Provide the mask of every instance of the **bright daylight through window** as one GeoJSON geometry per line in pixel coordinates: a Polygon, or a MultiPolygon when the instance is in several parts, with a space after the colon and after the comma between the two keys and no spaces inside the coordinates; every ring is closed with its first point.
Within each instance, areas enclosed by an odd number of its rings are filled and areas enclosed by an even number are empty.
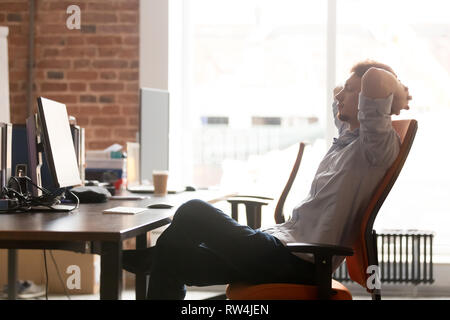
{"type": "MultiPolygon", "coordinates": [[[[309,141],[297,179],[286,205],[286,213],[305,197],[318,164],[326,151],[329,141],[325,141],[327,125],[326,112],[332,112],[326,100],[327,1],[271,0],[252,1],[190,0],[188,6],[190,31],[184,39],[191,51],[187,68],[191,80],[185,96],[192,118],[196,121],[192,131],[192,158],[194,183],[198,185],[240,186],[244,189],[278,195],[287,180],[300,141],[309,141]]],[[[444,200],[450,193],[450,172],[446,170],[449,154],[445,130],[450,114],[450,58],[450,3],[446,0],[414,1],[396,1],[380,0],[375,2],[351,0],[336,1],[336,82],[344,82],[353,63],[369,58],[391,65],[413,96],[410,110],[392,119],[413,118],[418,119],[419,129],[416,140],[402,173],[382,209],[375,225],[376,229],[421,229],[435,232],[435,254],[437,260],[450,258],[449,202],[444,200]]]]}

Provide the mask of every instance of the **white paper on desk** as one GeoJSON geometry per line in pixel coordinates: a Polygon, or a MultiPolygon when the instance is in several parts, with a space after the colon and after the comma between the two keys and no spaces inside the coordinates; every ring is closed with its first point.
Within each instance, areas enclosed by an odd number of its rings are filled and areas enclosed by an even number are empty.
{"type": "Polygon", "coordinates": [[[133,215],[138,214],[149,209],[145,208],[131,207],[113,207],[115,208],[108,209],[103,211],[103,213],[110,214],[128,214],[133,215]]]}

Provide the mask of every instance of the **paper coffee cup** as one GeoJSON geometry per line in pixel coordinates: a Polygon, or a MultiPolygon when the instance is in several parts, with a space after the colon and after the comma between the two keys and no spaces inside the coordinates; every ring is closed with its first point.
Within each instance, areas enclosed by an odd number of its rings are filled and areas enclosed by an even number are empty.
{"type": "Polygon", "coordinates": [[[164,170],[155,170],[151,173],[153,173],[154,195],[166,195],[167,193],[167,185],[169,172],[164,170]]]}

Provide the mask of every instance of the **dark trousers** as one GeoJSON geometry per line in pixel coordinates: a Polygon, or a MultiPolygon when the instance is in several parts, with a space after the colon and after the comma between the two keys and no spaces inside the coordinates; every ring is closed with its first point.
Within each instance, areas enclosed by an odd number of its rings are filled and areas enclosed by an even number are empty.
{"type": "Polygon", "coordinates": [[[196,286],[203,286],[225,284],[236,282],[256,283],[285,282],[312,284],[314,277],[314,265],[291,254],[279,240],[271,235],[240,224],[220,210],[201,200],[191,200],[180,206],[176,212],[170,225],[157,240],[148,288],[148,298],[153,299],[184,299],[186,292],[185,285],[196,286]]]}

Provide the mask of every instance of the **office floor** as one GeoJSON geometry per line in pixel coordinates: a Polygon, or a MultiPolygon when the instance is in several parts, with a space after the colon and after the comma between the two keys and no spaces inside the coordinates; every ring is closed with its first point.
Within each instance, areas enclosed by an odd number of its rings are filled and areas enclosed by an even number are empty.
{"type": "MultiPolygon", "coordinates": [[[[193,290],[188,290],[186,300],[201,300],[210,298],[215,296],[225,291],[202,291],[198,289],[193,290]]],[[[385,300],[450,300],[450,292],[448,296],[432,297],[424,297],[392,296],[383,296],[382,299],[385,300]]],[[[83,294],[79,295],[71,295],[70,298],[72,300],[99,300],[99,294],[83,294]]],[[[123,291],[122,296],[122,300],[135,300],[135,295],[134,290],[128,289],[123,291]]],[[[51,300],[68,300],[68,297],[66,295],[58,294],[52,294],[47,297],[51,300]]],[[[354,296],[353,299],[356,300],[369,300],[371,299],[369,295],[365,295],[363,296],[354,296]]],[[[35,300],[45,300],[45,297],[46,296],[34,299],[35,300]]]]}

